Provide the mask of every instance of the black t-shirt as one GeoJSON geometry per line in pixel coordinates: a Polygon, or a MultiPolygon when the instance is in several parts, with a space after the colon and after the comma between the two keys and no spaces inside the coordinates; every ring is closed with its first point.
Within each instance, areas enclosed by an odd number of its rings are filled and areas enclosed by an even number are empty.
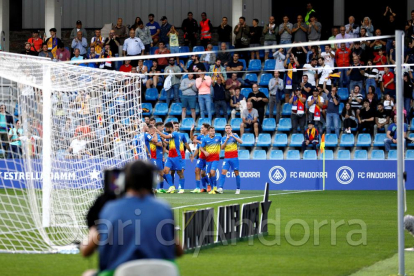
{"type": "MultiPolygon", "coordinates": [[[[375,117],[375,112],[371,107],[368,111],[364,108],[363,107],[360,111],[360,118],[363,119],[367,119],[375,117]]],[[[373,121],[369,123],[374,123],[374,121],[373,121]]]]}
{"type": "MultiPolygon", "coordinates": [[[[233,61],[235,60],[230,60],[232,61],[228,62],[227,67],[231,67],[232,68],[242,66],[242,67],[244,66],[242,62],[239,61],[235,62],[233,61]]],[[[243,76],[243,73],[237,73],[237,77],[240,78],[244,77],[243,76]]],[[[231,77],[231,73],[229,71],[229,73],[231,77]]],[[[241,70],[243,70],[242,68],[241,70]]]]}
{"type": "Polygon", "coordinates": [[[218,25],[217,32],[219,37],[219,41],[222,42],[231,42],[231,39],[232,27],[228,25],[227,25],[223,28],[225,29],[221,28],[221,24],[219,27],[218,25]]]}
{"type": "Polygon", "coordinates": [[[374,117],[386,119],[388,116],[388,115],[385,111],[384,109],[381,113],[378,109],[376,112],[376,116],[374,117]]]}
{"type": "MultiPolygon", "coordinates": [[[[257,109],[261,109],[266,108],[264,107],[268,105],[269,104],[262,101],[252,101],[253,105],[253,108],[257,109]]],[[[255,94],[252,92],[249,94],[247,100],[253,97],[260,98],[267,98],[265,94],[264,93],[259,91],[257,94],[255,94]]]]}
{"type": "Polygon", "coordinates": [[[404,80],[404,98],[407,99],[412,99],[413,87],[413,83],[410,81],[405,82],[404,80]]]}
{"type": "MultiPolygon", "coordinates": [[[[113,56],[115,56],[115,54],[119,52],[119,48],[116,43],[115,40],[120,44],[120,42],[119,38],[115,37],[113,40],[108,37],[107,37],[104,42],[104,44],[107,44],[109,40],[109,44],[110,50],[111,51],[113,56]]],[[[99,52],[98,54],[100,54],[99,52]]]]}
{"type": "Polygon", "coordinates": [[[252,27],[254,26],[250,27],[250,34],[251,32],[250,38],[251,36],[250,44],[260,44],[260,41],[262,32],[262,28],[258,26],[254,27],[252,27]]]}
{"type": "Polygon", "coordinates": [[[305,85],[304,83],[304,88],[310,88],[312,89],[308,92],[305,91],[305,89],[302,89],[302,94],[306,96],[306,100],[309,96],[313,95],[312,88],[312,86],[308,81],[305,85]]]}
{"type": "Polygon", "coordinates": [[[292,52],[297,59],[301,67],[302,66],[305,64],[306,64],[307,55],[303,50],[302,48],[298,49],[293,47],[292,52]]]}
{"type": "Polygon", "coordinates": [[[191,72],[195,72],[196,67],[198,70],[202,70],[205,71],[206,69],[203,63],[201,62],[200,62],[196,64],[195,63],[191,63],[189,66],[188,71],[191,72]]]}
{"type": "Polygon", "coordinates": [[[25,50],[20,53],[26,55],[38,56],[38,53],[30,50],[28,51],[25,50]]]}

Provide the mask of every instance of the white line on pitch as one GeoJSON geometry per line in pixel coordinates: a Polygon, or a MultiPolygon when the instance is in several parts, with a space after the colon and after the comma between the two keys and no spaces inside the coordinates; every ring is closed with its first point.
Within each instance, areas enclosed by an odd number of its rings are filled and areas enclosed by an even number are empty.
{"type": "MultiPolygon", "coordinates": [[[[241,198],[237,198],[224,200],[214,202],[210,202],[192,205],[182,206],[180,206],[172,208],[173,209],[177,209],[190,207],[206,205],[210,204],[214,204],[231,201],[248,199],[252,198],[263,197],[263,195],[258,195],[260,196],[253,196],[241,198]]],[[[274,196],[291,194],[304,193],[308,192],[312,192],[323,191],[321,190],[308,190],[306,191],[299,191],[283,193],[273,194],[268,195],[270,196],[274,196]]]]}

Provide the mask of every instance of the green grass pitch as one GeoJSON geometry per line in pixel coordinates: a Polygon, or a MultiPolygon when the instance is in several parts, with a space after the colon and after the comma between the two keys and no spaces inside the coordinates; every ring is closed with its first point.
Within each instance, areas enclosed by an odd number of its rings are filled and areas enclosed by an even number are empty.
{"type": "MultiPolygon", "coordinates": [[[[223,245],[201,250],[198,255],[190,252],[177,260],[182,275],[297,275],[352,275],[396,275],[398,271],[395,254],[397,250],[397,196],[395,191],[310,191],[306,192],[282,191],[270,191],[272,203],[269,218],[276,221],[276,214],[280,220],[279,225],[269,225],[269,235],[264,238],[268,241],[273,241],[274,245],[266,245],[257,238],[250,241],[239,241],[234,245],[223,245]],[[366,223],[366,245],[352,245],[347,242],[347,234],[356,242],[362,238],[359,225],[348,225],[356,219],[366,223]],[[309,226],[309,239],[301,245],[295,245],[291,242],[302,240],[307,233],[302,223],[309,226]],[[342,222],[346,223],[332,231],[332,225],[342,222]],[[327,224],[318,228],[325,220],[327,224]],[[287,233],[288,225],[293,225],[287,233]]],[[[80,255],[65,255],[55,254],[45,255],[23,254],[0,254],[0,275],[79,275],[87,269],[97,268],[97,255],[85,260],[80,255]]],[[[189,194],[158,195],[171,203],[179,217],[183,210],[198,209],[238,203],[245,203],[262,200],[263,191],[244,191],[239,195],[235,195],[233,191],[225,191],[223,195],[189,194]]],[[[414,253],[407,253],[407,275],[414,275],[414,253]]],[[[414,214],[414,191],[407,191],[408,213],[414,214]]],[[[414,238],[406,233],[406,247],[414,246],[414,238]]]]}

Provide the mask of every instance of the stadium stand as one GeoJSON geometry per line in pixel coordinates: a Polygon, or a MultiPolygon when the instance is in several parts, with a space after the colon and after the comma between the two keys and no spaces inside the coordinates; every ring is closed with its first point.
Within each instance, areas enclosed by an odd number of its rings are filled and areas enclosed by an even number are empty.
{"type": "Polygon", "coordinates": [[[299,160],[300,158],[300,154],[299,150],[288,150],[287,154],[287,158],[285,159],[290,160],[299,160]]]}
{"type": "Polygon", "coordinates": [[[257,141],[256,146],[261,147],[270,147],[271,145],[271,138],[270,134],[266,133],[260,133],[258,137],[258,143],[257,141]]]}
{"type": "Polygon", "coordinates": [[[239,150],[238,153],[239,159],[242,160],[249,160],[250,158],[250,154],[248,150],[239,150]]]}
{"type": "Polygon", "coordinates": [[[283,155],[283,151],[279,150],[271,150],[269,159],[272,160],[282,160],[284,159],[283,155]]]}
{"type": "Polygon", "coordinates": [[[256,160],[265,160],[267,159],[266,155],[266,151],[264,150],[254,150],[253,153],[253,158],[251,159],[256,160]]]}
{"type": "Polygon", "coordinates": [[[273,141],[273,146],[276,147],[287,147],[288,141],[287,134],[276,134],[273,141]]]}
{"type": "Polygon", "coordinates": [[[339,150],[338,153],[337,159],[340,160],[349,160],[351,159],[351,155],[349,150],[339,150]]]}
{"type": "Polygon", "coordinates": [[[308,160],[317,160],[317,154],[315,150],[305,150],[303,155],[303,159],[308,160]]]}

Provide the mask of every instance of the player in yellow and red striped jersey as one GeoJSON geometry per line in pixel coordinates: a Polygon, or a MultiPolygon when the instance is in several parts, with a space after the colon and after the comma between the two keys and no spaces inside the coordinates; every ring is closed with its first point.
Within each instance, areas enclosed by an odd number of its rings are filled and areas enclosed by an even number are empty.
{"type": "Polygon", "coordinates": [[[198,159],[196,165],[195,174],[196,184],[196,188],[190,193],[197,193],[210,192],[211,188],[208,177],[206,173],[206,158],[200,148],[202,141],[208,134],[208,130],[210,126],[208,123],[202,123],[200,130],[200,134],[195,136],[193,135],[194,125],[192,127],[190,133],[191,138],[194,144],[197,144],[198,159]],[[202,185],[202,189],[200,189],[200,181],[202,185]]]}
{"type": "Polygon", "coordinates": [[[216,177],[216,170],[218,166],[220,150],[221,138],[215,135],[215,128],[210,126],[208,136],[204,137],[200,149],[206,157],[207,165],[207,170],[210,174],[210,184],[214,187],[209,194],[217,194],[216,177]]]}

